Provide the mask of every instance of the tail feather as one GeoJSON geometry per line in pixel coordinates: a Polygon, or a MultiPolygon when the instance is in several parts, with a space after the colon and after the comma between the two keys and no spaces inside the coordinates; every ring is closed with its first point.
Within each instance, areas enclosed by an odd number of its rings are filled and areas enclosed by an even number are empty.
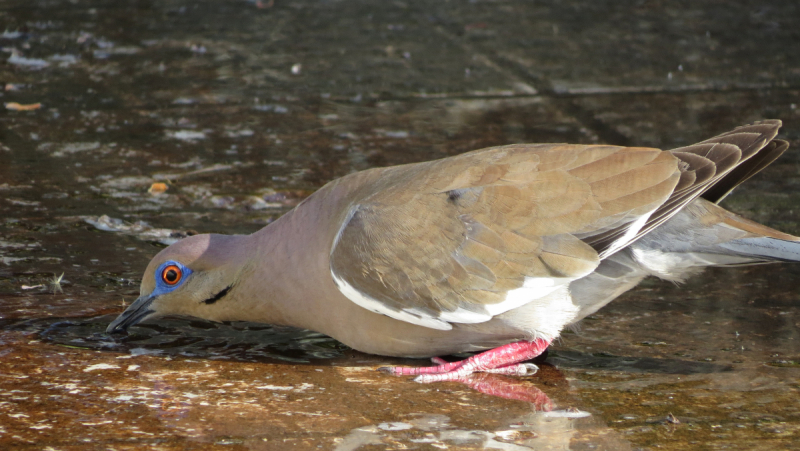
{"type": "Polygon", "coordinates": [[[789,262],[800,261],[800,238],[779,231],[734,214],[702,198],[694,201],[663,225],[632,245],[628,250],[636,262],[648,273],[667,280],[680,281],[696,273],[704,267],[713,266],[737,266],[784,261],[789,262]]]}
{"type": "MultiPolygon", "coordinates": [[[[680,178],[671,196],[666,201],[647,217],[634,236],[629,238],[625,244],[629,245],[668,221],[684,207],[726,177],[738,166],[742,165],[759,153],[762,148],[770,146],[782,124],[780,120],[767,120],[740,127],[696,144],[668,151],[679,160],[680,178]]],[[[619,240],[630,234],[629,223],[596,236],[589,244],[597,250],[601,258],[606,258],[625,246],[618,246],[619,240]]]]}
{"type": "Polygon", "coordinates": [[[773,140],[766,146],[760,150],[748,160],[731,171],[718,182],[700,196],[711,202],[718,203],[724,199],[732,190],[762,170],[782,155],[789,148],[789,143],[782,140],[773,140]]]}
{"type": "Polygon", "coordinates": [[[735,240],[720,244],[718,246],[742,256],[750,257],[757,261],[772,261],[795,262],[800,261],[800,241],[792,241],[767,237],[754,237],[735,240]]]}

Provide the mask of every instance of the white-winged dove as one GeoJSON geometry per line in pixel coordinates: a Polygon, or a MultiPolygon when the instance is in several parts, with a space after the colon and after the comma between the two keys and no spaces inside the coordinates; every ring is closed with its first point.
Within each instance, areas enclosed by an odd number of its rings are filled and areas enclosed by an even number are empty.
{"type": "Polygon", "coordinates": [[[774,139],[782,122],[772,119],[739,128],[694,145],[668,151],[601,145],[519,144],[483,149],[435,161],[361,171],[332,181],[275,222],[249,236],[193,235],[159,252],[148,265],[141,284],[141,296],[108,326],[107,332],[123,331],[138,322],[166,315],[187,315],[216,321],[241,320],[294,326],[322,332],[359,351],[390,356],[427,357],[490,349],[465,360],[420,368],[387,368],[389,373],[420,375],[420,381],[451,380],[476,371],[529,375],[536,367],[522,362],[541,354],[564,327],[591,314],[650,275],[678,281],[708,266],[800,260],[800,239],[738,217],[715,204],[735,187],[768,165],[788,148],[788,143],[774,139]]]}

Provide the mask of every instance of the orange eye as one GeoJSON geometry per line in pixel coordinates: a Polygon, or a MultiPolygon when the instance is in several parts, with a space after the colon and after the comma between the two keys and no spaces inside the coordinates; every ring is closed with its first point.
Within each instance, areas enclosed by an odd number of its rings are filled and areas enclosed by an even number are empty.
{"type": "Polygon", "coordinates": [[[182,276],[182,271],[178,266],[174,265],[169,265],[163,269],[161,277],[164,282],[169,285],[175,285],[181,280],[182,276]]]}

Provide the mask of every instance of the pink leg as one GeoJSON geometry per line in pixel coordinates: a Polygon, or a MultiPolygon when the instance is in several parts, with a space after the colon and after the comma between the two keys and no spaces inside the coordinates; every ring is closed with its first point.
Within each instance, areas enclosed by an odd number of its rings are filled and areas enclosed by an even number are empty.
{"type": "MultiPolygon", "coordinates": [[[[417,368],[416,369],[423,373],[427,370],[435,370],[434,373],[441,373],[448,372],[463,365],[463,361],[448,362],[439,357],[434,357],[430,360],[438,366],[432,367],[427,367],[417,368]]],[[[525,375],[529,372],[525,370],[519,371],[527,366],[523,364],[510,364],[495,368],[482,370],[483,372],[488,373],[507,375],[515,375],[520,376],[525,375]]],[[[410,370],[414,370],[415,368],[402,368],[399,369],[410,370]]]]}
{"type": "Polygon", "coordinates": [[[414,380],[420,382],[428,382],[456,380],[474,372],[487,372],[511,375],[527,375],[535,373],[537,367],[532,364],[523,364],[519,363],[536,357],[544,352],[551,342],[543,339],[537,339],[533,341],[524,341],[512,343],[487,351],[458,362],[445,362],[439,358],[432,359],[438,366],[417,368],[399,367],[388,367],[380,368],[381,371],[397,375],[420,375],[414,380]]]}

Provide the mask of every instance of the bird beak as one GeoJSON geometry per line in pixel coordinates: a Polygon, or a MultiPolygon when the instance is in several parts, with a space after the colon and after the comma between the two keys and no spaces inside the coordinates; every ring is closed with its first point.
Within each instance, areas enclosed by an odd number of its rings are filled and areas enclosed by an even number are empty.
{"type": "Polygon", "coordinates": [[[106,330],[106,333],[117,333],[126,331],[130,327],[140,322],[154,312],[150,307],[155,297],[151,294],[141,296],[113,321],[109,325],[106,330]]]}

